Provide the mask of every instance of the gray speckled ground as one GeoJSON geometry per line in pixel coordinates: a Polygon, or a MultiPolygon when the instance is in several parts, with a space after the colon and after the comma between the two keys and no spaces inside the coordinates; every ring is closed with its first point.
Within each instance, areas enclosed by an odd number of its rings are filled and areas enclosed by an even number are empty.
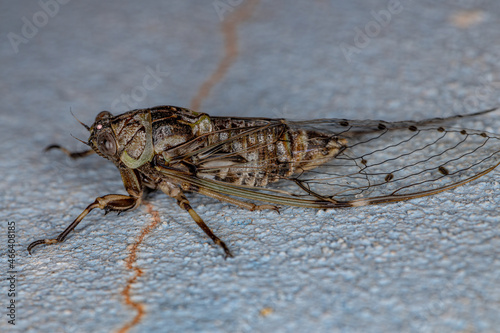
{"type": "MultiPolygon", "coordinates": [[[[42,153],[45,145],[58,142],[73,150],[83,148],[70,134],[86,140],[86,133],[71,116],[70,109],[85,123],[91,123],[97,112],[107,109],[118,113],[133,108],[167,104],[187,106],[223,56],[222,24],[213,4],[245,6],[246,1],[144,1],[70,1],[55,8],[53,0],[40,1],[51,5],[44,15],[39,2],[0,2],[1,116],[1,263],[2,271],[6,270],[7,221],[16,221],[18,282],[16,327],[6,323],[7,286],[2,283],[0,331],[102,332],[117,331],[135,317],[138,311],[126,304],[122,292],[135,272],[127,268],[125,261],[143,228],[152,221],[145,208],[118,216],[92,212],[63,245],[39,248],[29,257],[24,246],[41,237],[57,235],[97,196],[124,191],[115,166],[96,156],[72,162],[59,152],[42,153]],[[157,71],[157,85],[150,80],[144,90],[144,80],[151,71],[157,71]],[[30,30],[26,21],[40,25],[30,30]]],[[[500,327],[500,251],[499,184],[497,171],[471,184],[436,196],[395,204],[324,212],[285,207],[280,216],[272,212],[248,212],[204,197],[190,196],[194,208],[235,253],[235,259],[224,260],[217,249],[177,205],[160,192],[147,199],[159,211],[162,223],[138,246],[136,266],[144,272],[130,288],[132,301],[143,305],[144,313],[132,332],[190,332],[475,331],[494,332],[500,327]]],[[[456,114],[499,105],[500,1],[446,1],[438,5],[431,1],[334,1],[319,0],[310,2],[260,1],[249,18],[238,27],[239,56],[202,105],[201,110],[214,115],[271,116],[294,118],[340,117],[396,120],[456,114]],[[388,21],[383,27],[375,21],[375,16],[388,21]]],[[[498,133],[500,119],[490,117],[483,125],[498,133]]]]}

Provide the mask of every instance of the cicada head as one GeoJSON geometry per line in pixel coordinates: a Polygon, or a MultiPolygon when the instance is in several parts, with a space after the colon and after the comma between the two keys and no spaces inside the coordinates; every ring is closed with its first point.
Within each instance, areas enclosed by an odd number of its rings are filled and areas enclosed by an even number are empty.
{"type": "Polygon", "coordinates": [[[93,124],[90,128],[90,136],[88,142],[89,146],[98,154],[103,157],[115,162],[119,159],[118,154],[119,149],[115,134],[111,126],[111,120],[113,116],[110,112],[106,111],[102,111],[97,115],[95,120],[93,124]]]}
{"type": "Polygon", "coordinates": [[[143,110],[134,110],[115,117],[109,111],[103,111],[98,114],[90,130],[89,144],[97,154],[112,161],[116,165],[135,169],[152,160],[154,153],[152,134],[152,119],[149,110],[145,109],[143,110]]]}

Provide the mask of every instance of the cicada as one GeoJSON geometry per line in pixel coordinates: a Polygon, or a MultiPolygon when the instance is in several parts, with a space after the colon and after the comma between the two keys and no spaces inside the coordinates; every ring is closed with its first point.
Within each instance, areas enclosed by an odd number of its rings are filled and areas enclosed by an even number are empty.
{"type": "Polygon", "coordinates": [[[28,246],[29,253],[36,245],[61,243],[92,209],[122,212],[140,207],[145,189],[160,190],[176,200],[181,209],[186,210],[205,233],[231,257],[231,252],[224,242],[217,237],[194,210],[185,196],[185,192],[194,192],[253,211],[267,209],[278,210],[280,206],[294,206],[320,209],[354,207],[400,201],[434,194],[460,186],[494,170],[500,164],[500,135],[466,128],[463,123],[473,121],[472,117],[491,113],[495,108],[469,115],[416,121],[387,122],[367,120],[327,119],[304,121],[291,121],[283,119],[231,117],[214,117],[175,106],[160,106],[152,108],[132,110],[116,117],[106,110],[99,113],[91,127],[85,126],[90,134],[87,145],[91,148],[86,152],[72,153],[57,145],[48,148],[59,148],[73,158],[83,157],[95,153],[113,162],[120,172],[127,194],[109,194],[95,199],[57,238],[37,240],[28,246]]]}

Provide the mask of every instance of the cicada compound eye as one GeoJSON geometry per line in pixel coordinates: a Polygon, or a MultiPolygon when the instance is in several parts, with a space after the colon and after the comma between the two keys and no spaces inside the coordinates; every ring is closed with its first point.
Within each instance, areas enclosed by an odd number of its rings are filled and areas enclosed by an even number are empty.
{"type": "Polygon", "coordinates": [[[113,115],[108,111],[102,111],[96,116],[95,121],[95,122],[100,121],[100,120],[113,117],[113,115]]]}
{"type": "Polygon", "coordinates": [[[97,146],[100,151],[104,154],[108,156],[112,156],[116,154],[117,150],[117,146],[116,141],[113,135],[108,131],[104,131],[98,135],[97,142],[97,146]]]}

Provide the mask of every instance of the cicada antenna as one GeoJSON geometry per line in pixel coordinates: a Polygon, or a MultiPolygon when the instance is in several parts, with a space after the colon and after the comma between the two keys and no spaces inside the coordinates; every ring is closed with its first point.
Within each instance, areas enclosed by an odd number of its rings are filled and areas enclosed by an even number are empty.
{"type": "Polygon", "coordinates": [[[82,140],[78,138],[71,134],[70,134],[73,138],[88,146],[90,146],[89,143],[82,140]]]}
{"type": "MultiPolygon", "coordinates": [[[[74,114],[71,109],[70,107],[70,112],[76,120],[90,132],[90,127],[78,119],[74,114]]],[[[77,139],[80,141],[82,140],[77,139]]]]}

